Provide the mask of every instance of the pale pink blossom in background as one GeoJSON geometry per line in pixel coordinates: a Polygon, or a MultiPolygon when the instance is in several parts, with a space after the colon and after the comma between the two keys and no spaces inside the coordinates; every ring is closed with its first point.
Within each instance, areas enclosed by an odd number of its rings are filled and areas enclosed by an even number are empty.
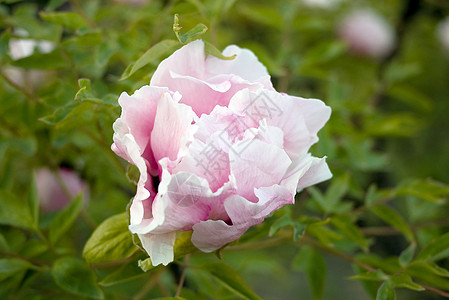
{"type": "MultiPolygon", "coordinates": [[[[17,36],[21,36],[24,38],[14,38],[10,39],[8,53],[12,60],[17,60],[33,55],[36,49],[41,53],[48,53],[54,50],[55,46],[53,42],[44,40],[27,39],[28,32],[17,28],[14,33],[17,36]]],[[[4,70],[5,74],[14,82],[20,85],[26,85],[39,86],[50,73],[50,71],[36,70],[27,70],[12,66],[7,66],[4,70]]]]}
{"type": "Polygon", "coordinates": [[[27,38],[28,34],[29,33],[24,30],[19,29],[15,31],[15,35],[22,36],[24,38],[11,38],[9,42],[9,55],[13,60],[17,60],[32,55],[36,49],[41,53],[48,53],[54,50],[55,46],[53,42],[44,40],[38,40],[27,38]]]}
{"type": "Polygon", "coordinates": [[[445,50],[449,52],[449,17],[448,17],[442,21],[438,24],[437,30],[437,34],[439,39],[445,50]]]}
{"type": "Polygon", "coordinates": [[[153,265],[167,264],[174,260],[173,249],[177,231],[193,230],[192,243],[203,252],[211,252],[237,239],[249,228],[260,223],[274,211],[287,204],[293,204],[296,192],[308,186],[328,179],[332,176],[324,158],[313,157],[309,152],[310,146],[318,141],[317,133],[329,119],[331,110],[321,100],[300,98],[276,92],[271,83],[267,70],[252,52],[233,45],[226,48],[222,53],[226,56],[236,55],[233,60],[222,60],[205,54],[203,41],[197,40],[181,48],[160,64],[154,74],[149,85],[142,87],[131,95],[123,92],[118,100],[122,110],[121,117],[114,122],[113,151],[139,168],[140,174],[137,191],[130,208],[130,230],[139,236],[143,246],[151,258],[153,265]],[[157,177],[160,183],[155,187],[153,177],[157,177]]]}
{"type": "Polygon", "coordinates": [[[343,1],[344,0],[301,0],[303,4],[309,7],[318,8],[328,9],[333,7],[343,1]]]}
{"type": "Polygon", "coordinates": [[[393,30],[383,17],[373,11],[367,10],[362,10],[353,12],[344,18],[338,29],[338,32],[342,40],[343,40],[348,44],[350,51],[356,54],[378,58],[388,55],[392,50],[395,44],[395,36],[393,30]]]}
{"type": "Polygon", "coordinates": [[[36,171],[36,184],[39,196],[40,206],[44,212],[51,212],[60,210],[70,203],[71,200],[80,193],[83,193],[83,201],[86,202],[89,200],[89,190],[87,185],[79,176],[76,172],[66,168],[61,168],[58,170],[61,182],[59,182],[54,172],[46,168],[41,168],[36,171]],[[66,190],[61,187],[61,183],[65,186],[66,190]],[[72,195],[69,198],[68,194],[72,195]]]}

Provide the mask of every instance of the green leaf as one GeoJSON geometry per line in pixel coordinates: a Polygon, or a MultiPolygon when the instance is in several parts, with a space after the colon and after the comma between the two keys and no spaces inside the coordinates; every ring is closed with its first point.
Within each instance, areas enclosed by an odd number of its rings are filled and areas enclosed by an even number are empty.
{"type": "Polygon", "coordinates": [[[37,229],[36,224],[30,211],[29,206],[20,199],[13,194],[5,191],[0,191],[0,224],[10,225],[27,229],[35,230],[37,229]]]}
{"type": "Polygon", "coordinates": [[[415,243],[411,243],[410,246],[405,249],[400,255],[398,259],[401,266],[404,267],[410,262],[414,255],[416,249],[416,245],[415,243]]]}
{"type": "Polygon", "coordinates": [[[372,211],[380,218],[387,223],[391,225],[397,229],[410,241],[414,241],[414,237],[412,232],[407,224],[399,214],[390,208],[386,206],[382,205],[377,205],[379,206],[374,206],[372,207],[372,211]]]}
{"type": "Polygon", "coordinates": [[[378,270],[375,272],[368,272],[362,273],[349,277],[349,279],[354,280],[374,281],[381,281],[388,280],[389,278],[382,270],[378,270]]]}
{"type": "Polygon", "coordinates": [[[246,18],[252,21],[271,27],[280,29],[283,23],[283,19],[282,15],[271,6],[266,6],[268,5],[263,6],[259,3],[252,5],[242,4],[242,1],[237,7],[236,11],[237,11],[241,14],[246,18]]]}
{"type": "Polygon", "coordinates": [[[114,285],[126,282],[133,280],[142,276],[147,276],[141,269],[136,261],[132,260],[121,267],[112,273],[103,278],[101,282],[99,282],[100,285],[105,287],[114,285]]]}
{"type": "Polygon", "coordinates": [[[416,180],[408,181],[404,183],[399,187],[395,191],[396,195],[400,196],[405,195],[409,195],[414,196],[427,201],[440,204],[445,202],[445,198],[449,197],[449,185],[436,181],[429,179],[424,180],[416,180]]]}
{"type": "Polygon", "coordinates": [[[325,213],[330,214],[328,213],[334,212],[338,204],[346,193],[348,188],[349,182],[349,178],[348,174],[343,175],[345,176],[341,176],[333,180],[329,188],[327,189],[323,206],[325,213]]]}
{"type": "Polygon", "coordinates": [[[412,270],[419,273],[424,275],[427,273],[429,273],[444,277],[449,277],[449,270],[448,270],[437,265],[435,263],[422,261],[413,261],[413,262],[409,264],[406,271],[411,270],[412,270]]]}
{"type": "Polygon", "coordinates": [[[327,41],[323,42],[312,48],[307,52],[303,60],[304,67],[309,67],[313,65],[321,64],[326,63],[335,59],[344,54],[347,48],[347,46],[345,43],[337,41],[327,41]]]}
{"type": "Polygon", "coordinates": [[[145,272],[147,272],[157,267],[153,266],[152,262],[150,257],[147,258],[143,260],[139,260],[138,263],[139,268],[145,272]]]}
{"type": "Polygon", "coordinates": [[[51,70],[55,69],[68,68],[68,62],[64,58],[61,53],[58,49],[57,49],[49,53],[36,53],[30,56],[19,59],[12,62],[12,65],[18,67],[26,69],[32,69],[51,70]]]}
{"type": "Polygon", "coordinates": [[[140,172],[138,168],[134,165],[133,164],[129,164],[127,168],[126,174],[126,178],[127,178],[129,182],[135,186],[137,186],[140,176],[140,172]]]}
{"type": "Polygon", "coordinates": [[[366,251],[368,250],[368,246],[367,242],[357,226],[355,225],[354,224],[350,218],[346,216],[336,216],[331,219],[331,223],[346,236],[351,240],[360,245],[363,250],[366,251]]]}
{"type": "Polygon", "coordinates": [[[50,225],[49,236],[50,241],[54,246],[66,231],[70,229],[77,217],[81,211],[83,204],[82,194],[80,194],[71,202],[69,206],[59,213],[55,217],[50,225]]]}
{"type": "Polygon", "coordinates": [[[417,291],[421,291],[426,290],[421,286],[413,282],[410,276],[403,273],[399,274],[396,274],[391,277],[391,283],[395,286],[393,287],[405,288],[417,291]]]}
{"type": "Polygon", "coordinates": [[[0,259],[0,281],[1,281],[17,273],[34,267],[32,264],[27,261],[19,259],[13,258],[9,258],[5,259],[0,259]]]}
{"type": "Polygon", "coordinates": [[[194,231],[187,231],[183,232],[178,232],[177,235],[174,246],[174,259],[176,260],[181,258],[188,254],[198,251],[198,249],[192,244],[191,239],[193,232],[194,231]]]}
{"type": "Polygon", "coordinates": [[[280,218],[277,219],[271,226],[268,234],[270,237],[272,236],[282,228],[293,224],[291,217],[289,214],[286,214],[280,218]]]}
{"type": "Polygon", "coordinates": [[[298,270],[305,271],[306,273],[313,297],[316,300],[322,299],[324,288],[326,273],[326,264],[322,255],[311,247],[307,246],[303,246],[295,257],[293,261],[292,266],[294,270],[298,270]]]}
{"type": "Polygon", "coordinates": [[[387,281],[385,281],[380,287],[378,290],[376,298],[376,300],[394,300],[397,298],[396,297],[393,285],[391,282],[387,281]]]}
{"type": "Polygon", "coordinates": [[[178,42],[173,40],[163,40],[153,46],[142,55],[136,62],[129,65],[119,80],[123,80],[129,77],[133,74],[138,70],[150,63],[153,63],[159,59],[164,55],[173,51],[176,47],[180,46],[178,42]]]}
{"type": "Polygon", "coordinates": [[[210,43],[206,41],[202,41],[204,42],[204,47],[206,54],[211,55],[220,59],[225,60],[231,60],[235,58],[236,56],[235,54],[231,56],[225,56],[214,46],[210,43]]]}
{"type": "Polygon", "coordinates": [[[233,269],[227,265],[223,263],[218,262],[204,265],[202,269],[206,271],[232,292],[244,299],[262,299],[254,293],[246,284],[239,274],[233,269]]]}
{"type": "Polygon", "coordinates": [[[364,201],[367,206],[369,207],[371,206],[382,197],[381,193],[378,192],[376,185],[372,184],[373,185],[370,185],[366,193],[364,201]]]}
{"type": "Polygon", "coordinates": [[[39,218],[39,197],[36,184],[35,174],[33,174],[32,179],[31,185],[28,192],[27,200],[31,215],[34,221],[34,228],[38,228],[39,218]]]}
{"type": "Polygon", "coordinates": [[[71,12],[41,12],[40,17],[45,20],[52,23],[58,24],[71,29],[77,29],[83,27],[87,27],[87,24],[83,17],[75,13],[71,12]]]}
{"type": "Polygon", "coordinates": [[[387,95],[393,99],[397,99],[412,108],[420,112],[427,113],[433,112],[432,111],[434,104],[433,100],[426,95],[421,93],[419,90],[410,85],[397,85],[390,87],[387,91],[387,95]]]}
{"type": "Polygon", "coordinates": [[[51,11],[59,7],[60,6],[64,3],[68,1],[69,0],[50,0],[47,5],[45,9],[46,10],[51,11]]]}
{"type": "Polygon", "coordinates": [[[8,52],[9,48],[10,35],[11,35],[10,29],[6,29],[8,30],[4,30],[0,36],[0,60],[2,59],[4,55],[8,52]]]}
{"type": "Polygon", "coordinates": [[[153,300],[186,300],[186,298],[180,297],[165,297],[161,298],[153,298],[153,300]]]}
{"type": "Polygon", "coordinates": [[[63,107],[58,108],[53,114],[40,118],[40,120],[50,125],[54,125],[56,129],[63,129],[67,130],[77,128],[86,124],[90,122],[96,118],[96,105],[100,104],[101,100],[96,101],[91,99],[86,99],[80,103],[78,102],[73,102],[63,107]]]}
{"type": "Polygon", "coordinates": [[[76,94],[74,100],[77,101],[81,101],[86,99],[95,98],[95,97],[92,91],[90,79],[82,78],[78,80],[79,89],[80,88],[76,94]]]}
{"type": "Polygon", "coordinates": [[[187,32],[186,33],[182,33],[179,31],[183,28],[179,26],[179,19],[178,14],[174,14],[174,19],[173,30],[178,40],[183,44],[185,44],[193,40],[197,37],[205,33],[208,29],[206,25],[200,23],[198,24],[193,28],[187,32]]]}
{"type": "Polygon", "coordinates": [[[104,299],[103,292],[96,284],[96,276],[88,266],[80,259],[73,257],[66,257],[60,259],[55,262],[52,268],[51,273],[56,284],[64,290],[79,296],[82,296],[97,299],[104,299]]]}
{"type": "MultiPolygon", "coordinates": [[[[360,283],[364,290],[369,296],[370,299],[375,299],[379,285],[376,278],[380,275],[377,274],[373,275],[374,274],[369,275],[366,273],[365,269],[362,268],[356,265],[352,265],[353,269],[354,267],[354,272],[360,276],[364,277],[363,273],[368,275],[365,275],[370,278],[365,279],[361,278],[360,279],[360,283]]],[[[359,278],[355,278],[351,277],[348,279],[357,279],[359,278]]],[[[382,272],[383,276],[387,276],[381,271],[379,272],[382,272]]],[[[386,280],[389,278],[387,277],[384,279],[386,280]]],[[[374,273],[372,272],[367,272],[370,273],[374,273]]]]}
{"type": "Polygon", "coordinates": [[[121,260],[129,257],[137,251],[137,247],[133,244],[132,236],[128,228],[128,221],[126,212],[111,217],[102,222],[95,230],[85,245],[83,252],[83,256],[89,264],[101,263],[121,260]]]}
{"type": "Polygon", "coordinates": [[[4,236],[0,232],[0,250],[9,251],[9,247],[7,242],[4,236]]]}
{"type": "Polygon", "coordinates": [[[449,232],[447,233],[442,235],[436,238],[426,245],[419,254],[416,259],[417,260],[426,260],[431,261],[449,256],[449,252],[448,254],[446,250],[448,250],[449,246],[449,232]],[[444,257],[441,257],[442,252],[444,255],[444,257]]]}
{"type": "Polygon", "coordinates": [[[403,112],[389,115],[377,115],[371,118],[367,119],[365,126],[365,130],[369,135],[378,136],[408,137],[416,133],[422,126],[422,120],[418,119],[414,114],[403,112]]]}
{"type": "Polygon", "coordinates": [[[193,28],[187,32],[186,33],[182,33],[178,32],[177,36],[179,40],[182,44],[185,44],[191,41],[192,41],[199,36],[205,33],[208,29],[206,25],[199,23],[201,24],[198,24],[193,28]]]}
{"type": "Polygon", "coordinates": [[[309,224],[311,225],[307,226],[306,231],[309,235],[316,238],[322,243],[328,246],[333,246],[334,242],[342,239],[342,235],[336,232],[325,227],[323,223],[319,222],[320,223],[309,224]]]}

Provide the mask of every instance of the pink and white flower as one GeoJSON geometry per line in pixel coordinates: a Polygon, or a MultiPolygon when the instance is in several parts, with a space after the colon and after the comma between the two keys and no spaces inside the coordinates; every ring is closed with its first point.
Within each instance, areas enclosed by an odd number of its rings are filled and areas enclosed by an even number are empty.
{"type": "Polygon", "coordinates": [[[139,168],[140,174],[137,190],[130,209],[130,230],[138,235],[153,264],[167,264],[174,260],[173,247],[176,237],[176,232],[193,230],[192,243],[203,252],[211,252],[238,238],[249,228],[260,223],[274,211],[287,204],[292,204],[297,191],[332,177],[324,158],[315,158],[308,153],[311,145],[318,141],[317,133],[329,119],[331,110],[321,100],[300,98],[276,92],[272,86],[268,72],[251,51],[233,45],[226,48],[222,53],[226,56],[236,55],[233,60],[222,60],[205,54],[203,41],[196,40],[178,50],[159,65],[149,84],[129,95],[123,92],[118,100],[123,112],[114,124],[113,151],[139,168]]]}
{"type": "Polygon", "coordinates": [[[72,199],[80,193],[83,193],[83,201],[86,202],[89,200],[89,189],[86,183],[81,179],[77,173],[67,168],[61,168],[58,170],[53,172],[46,168],[41,168],[36,171],[36,182],[39,198],[40,207],[45,212],[51,212],[60,210],[69,204],[72,199]]]}
{"type": "Polygon", "coordinates": [[[378,14],[369,10],[359,10],[347,15],[339,27],[339,35],[348,45],[351,52],[361,55],[376,58],[381,58],[389,54],[392,50],[395,44],[395,37],[394,32],[390,25],[378,14]]]}

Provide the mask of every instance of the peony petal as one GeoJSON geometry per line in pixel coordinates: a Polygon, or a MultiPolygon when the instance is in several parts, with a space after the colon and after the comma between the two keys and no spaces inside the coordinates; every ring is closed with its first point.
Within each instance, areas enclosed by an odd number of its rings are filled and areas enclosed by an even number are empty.
{"type": "Polygon", "coordinates": [[[175,242],[176,236],[176,232],[172,232],[164,234],[140,234],[138,235],[142,243],[143,247],[150,257],[153,266],[156,266],[160,264],[166,265],[174,260],[174,256],[173,247],[175,242]]]}
{"type": "Polygon", "coordinates": [[[195,40],[176,51],[170,56],[161,62],[157,68],[151,79],[150,84],[152,86],[168,87],[171,91],[180,91],[171,87],[172,80],[172,76],[170,75],[170,71],[180,75],[191,76],[200,79],[204,79],[205,67],[205,60],[204,43],[200,40],[195,40]]]}
{"type": "Polygon", "coordinates": [[[193,135],[196,128],[192,123],[196,116],[189,106],[177,103],[170,94],[166,93],[163,96],[157,107],[157,111],[154,122],[154,127],[151,133],[151,146],[156,161],[166,157],[172,161],[177,160],[181,150],[186,150],[188,140],[193,139],[193,135]]]}
{"type": "Polygon", "coordinates": [[[307,172],[301,177],[297,186],[298,191],[309,186],[316,184],[329,179],[333,176],[325,160],[325,157],[319,158],[313,157],[311,165],[307,172]]]}
{"type": "Polygon", "coordinates": [[[264,187],[254,190],[259,200],[256,204],[242,197],[237,195],[232,196],[225,200],[225,208],[232,221],[232,225],[228,225],[223,221],[214,221],[210,220],[198,223],[193,226],[192,243],[203,252],[211,252],[218,249],[228,243],[237,239],[252,226],[259,224],[263,221],[265,217],[286,204],[294,203],[294,195],[289,192],[287,188],[277,185],[269,187],[264,187]]]}
{"type": "Polygon", "coordinates": [[[252,51],[246,49],[242,49],[235,45],[230,45],[223,50],[223,55],[228,56],[236,55],[234,59],[230,60],[223,60],[209,55],[206,61],[206,70],[212,74],[233,74],[238,76],[245,80],[252,82],[258,82],[263,84],[266,89],[273,89],[268,72],[265,66],[261,63],[259,61],[252,51]]]}
{"type": "Polygon", "coordinates": [[[254,189],[265,186],[270,186],[274,184],[279,184],[286,172],[289,166],[292,162],[283,149],[254,138],[253,140],[244,140],[235,144],[229,154],[231,169],[231,173],[235,178],[237,185],[238,194],[251,201],[255,201],[254,189]]]}
{"type": "Polygon", "coordinates": [[[147,170],[147,166],[145,161],[141,155],[141,150],[134,138],[130,133],[126,133],[129,129],[122,119],[117,119],[113,125],[115,133],[113,134],[114,143],[111,148],[115,152],[123,157],[126,157],[130,163],[134,164],[139,169],[140,175],[137,187],[137,191],[130,208],[130,224],[137,224],[141,222],[144,216],[144,207],[142,201],[148,199],[151,195],[146,186],[152,187],[152,183],[147,181],[148,177],[147,170]]]}
{"type": "MultiPolygon", "coordinates": [[[[176,51],[159,65],[151,80],[150,85],[155,86],[166,87],[170,90],[180,92],[183,96],[181,102],[191,107],[197,115],[208,114],[218,105],[227,106],[229,101],[236,92],[242,89],[247,88],[254,90],[264,87],[271,88],[271,82],[264,66],[256,61],[249,67],[255,67],[258,73],[263,74],[266,76],[259,81],[253,82],[232,73],[226,73],[220,72],[216,73],[207,71],[209,58],[206,61],[206,55],[204,49],[204,43],[200,40],[196,40],[176,51]]],[[[254,56],[249,50],[243,51],[241,55],[244,59],[250,53],[254,56]]],[[[226,68],[226,61],[220,60],[223,64],[223,68],[226,68]]],[[[212,71],[217,71],[218,66],[214,66],[212,71]]],[[[231,63],[230,67],[237,63],[231,63]]],[[[237,68],[235,65],[231,70],[237,68]]],[[[251,73],[247,71],[247,75],[251,73]]]]}
{"type": "Polygon", "coordinates": [[[144,234],[151,232],[156,234],[165,233],[176,230],[179,231],[191,230],[192,226],[197,223],[209,219],[230,219],[224,208],[224,204],[225,199],[235,192],[234,185],[229,182],[215,192],[212,192],[206,179],[199,177],[194,174],[185,172],[179,172],[171,175],[166,166],[166,158],[162,162],[163,170],[161,183],[159,185],[158,193],[152,204],[152,217],[130,227],[130,230],[134,233],[144,234]]]}
{"type": "Polygon", "coordinates": [[[284,136],[284,149],[292,160],[294,160],[308,152],[311,145],[318,141],[317,132],[328,121],[330,114],[330,108],[324,105],[323,101],[312,99],[305,99],[291,96],[267,90],[260,90],[256,92],[252,92],[248,90],[242,90],[235,94],[231,100],[229,106],[230,109],[243,114],[251,118],[256,122],[265,119],[268,126],[274,126],[282,129],[284,136]]]}
{"type": "Polygon", "coordinates": [[[239,238],[247,229],[242,227],[232,226],[227,224],[221,220],[208,220],[195,224],[193,227],[193,232],[191,240],[195,247],[196,247],[202,251],[208,253],[216,250],[228,243],[233,241],[239,238]]]}
{"type": "MultiPolygon", "coordinates": [[[[121,117],[116,121],[121,120],[114,125],[114,131],[119,134],[124,131],[131,134],[134,138],[140,150],[142,156],[146,159],[150,166],[150,173],[155,175],[157,170],[157,165],[152,152],[151,147],[147,147],[150,141],[150,134],[153,129],[157,106],[163,94],[168,92],[168,89],[148,86],[144,86],[130,96],[126,93],[122,93],[118,101],[122,109],[121,117]]],[[[129,161],[129,159],[120,148],[120,145],[115,144],[113,148],[116,153],[129,161]]]]}

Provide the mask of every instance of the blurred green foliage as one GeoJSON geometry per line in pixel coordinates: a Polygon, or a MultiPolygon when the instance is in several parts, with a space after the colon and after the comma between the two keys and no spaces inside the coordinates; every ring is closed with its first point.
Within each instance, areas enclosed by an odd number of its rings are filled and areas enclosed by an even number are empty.
{"type": "MultiPolygon", "coordinates": [[[[449,50],[442,47],[435,34],[436,26],[449,12],[448,2],[435,0],[341,1],[329,8],[311,7],[299,0],[264,1],[237,0],[141,1],[60,0],[40,1],[2,0],[0,7],[0,299],[147,299],[180,295],[174,299],[289,299],[440,299],[449,297],[449,220],[448,216],[449,176],[449,117],[449,50]],[[185,235],[178,240],[176,262],[166,268],[153,267],[126,228],[126,207],[135,190],[134,170],[110,151],[113,121],[120,115],[117,99],[122,90],[130,93],[148,82],[158,63],[180,45],[173,31],[173,14],[179,14],[180,39],[184,41],[198,36],[220,49],[232,43],[251,49],[267,67],[277,90],[294,95],[323,99],[333,110],[331,119],[320,134],[320,141],[312,150],[316,156],[326,155],[334,176],[332,180],[297,194],[297,204],[277,211],[262,224],[249,230],[242,238],[212,255],[193,253],[185,235]],[[359,8],[371,8],[383,16],[395,29],[397,44],[391,56],[376,59],[353,55],[338,35],[338,25],[349,12],[359,8]],[[61,166],[78,173],[89,186],[89,200],[80,195],[62,210],[47,212],[41,207],[34,173],[41,168],[50,168],[57,178],[61,166]],[[12,42],[25,38],[35,42],[31,55],[15,59],[11,53],[12,42]],[[42,40],[53,43],[49,51],[37,46],[42,40]],[[185,283],[177,293],[181,276],[185,283]]],[[[208,52],[218,55],[211,45],[208,52]]]]}

